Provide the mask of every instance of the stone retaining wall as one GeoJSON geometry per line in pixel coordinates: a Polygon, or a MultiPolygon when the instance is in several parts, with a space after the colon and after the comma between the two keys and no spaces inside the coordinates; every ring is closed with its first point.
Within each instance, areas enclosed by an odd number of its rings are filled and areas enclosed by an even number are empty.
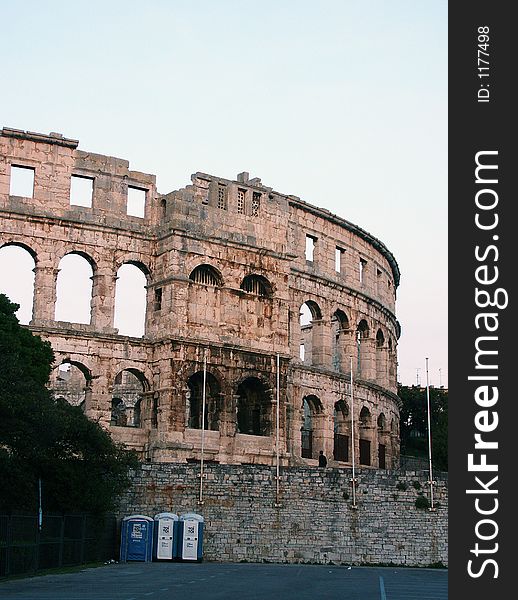
{"type": "Polygon", "coordinates": [[[447,565],[447,481],[444,475],[437,477],[433,492],[438,505],[435,511],[416,508],[415,503],[420,493],[428,497],[427,473],[422,471],[358,470],[357,509],[352,508],[351,469],[286,468],[281,471],[279,506],[276,506],[275,468],[257,465],[224,465],[206,464],[202,505],[198,504],[200,464],[144,464],[135,475],[133,485],[122,499],[120,516],[140,513],[152,516],[163,511],[180,513],[192,511],[202,514],[206,522],[203,557],[207,560],[265,562],[360,564],[388,564],[412,566],[426,566],[439,563],[447,565]]]}

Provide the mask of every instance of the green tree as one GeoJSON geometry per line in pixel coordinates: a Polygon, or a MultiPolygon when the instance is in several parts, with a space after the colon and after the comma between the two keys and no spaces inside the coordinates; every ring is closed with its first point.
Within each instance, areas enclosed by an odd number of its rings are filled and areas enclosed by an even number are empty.
{"type": "Polygon", "coordinates": [[[18,306],[0,293],[0,481],[4,482],[0,489],[0,510],[36,510],[38,505],[38,479],[42,481],[44,511],[86,511],[100,513],[115,508],[119,494],[129,485],[129,469],[137,466],[137,460],[134,454],[115,444],[107,432],[85,416],[79,407],[74,407],[62,400],[56,400],[46,387],[54,358],[50,344],[19,325],[15,312],[18,306]]]}
{"type": "MultiPolygon", "coordinates": [[[[426,389],[415,386],[399,386],[398,394],[402,401],[402,407],[400,413],[400,423],[401,453],[421,457],[428,457],[427,403],[426,389]]],[[[432,457],[434,466],[438,469],[448,471],[448,391],[441,388],[430,387],[431,422],[432,444],[432,457]]]]}

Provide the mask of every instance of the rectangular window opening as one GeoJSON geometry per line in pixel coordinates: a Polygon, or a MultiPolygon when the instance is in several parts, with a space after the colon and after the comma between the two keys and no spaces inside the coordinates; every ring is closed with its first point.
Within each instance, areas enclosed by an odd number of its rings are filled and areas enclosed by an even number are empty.
{"type": "Polygon", "coordinates": [[[315,244],[317,240],[318,239],[314,237],[309,235],[306,235],[306,239],[305,254],[306,260],[312,262],[314,261],[314,254],[315,244]]]}
{"type": "Polygon", "coordinates": [[[345,250],[337,246],[335,250],[335,271],[338,273],[342,273],[343,263],[343,255],[345,251],[345,250]]]}
{"type": "Polygon", "coordinates": [[[255,216],[254,217],[259,215],[260,205],[261,194],[258,192],[253,192],[252,201],[252,216],[255,216]]]}
{"type": "Polygon", "coordinates": [[[93,190],[93,185],[94,181],[93,178],[85,177],[77,175],[72,175],[71,179],[70,196],[70,205],[92,208],[93,190]]]}
{"type": "Polygon", "coordinates": [[[145,216],[146,190],[128,186],[127,209],[127,215],[142,218],[145,216]]]}
{"type": "Polygon", "coordinates": [[[359,279],[360,283],[364,283],[365,281],[365,273],[367,265],[367,261],[363,259],[360,259],[359,268],[359,279]]]}
{"type": "Polygon", "coordinates": [[[227,197],[226,186],[219,184],[218,187],[218,208],[222,210],[227,210],[227,197]]]}
{"type": "Polygon", "coordinates": [[[304,344],[300,344],[299,354],[301,362],[305,360],[305,346],[304,344]]]}
{"type": "Polygon", "coordinates": [[[9,194],[12,196],[16,196],[28,198],[33,198],[34,188],[34,182],[35,168],[30,167],[11,165],[10,182],[10,189],[9,194]]]}
{"type": "Polygon", "coordinates": [[[162,288],[156,288],[155,291],[154,306],[154,310],[156,311],[160,311],[162,307],[162,288]]]}
{"type": "Polygon", "coordinates": [[[240,214],[245,214],[245,198],[246,190],[240,189],[238,189],[237,202],[237,213],[240,214]]]}

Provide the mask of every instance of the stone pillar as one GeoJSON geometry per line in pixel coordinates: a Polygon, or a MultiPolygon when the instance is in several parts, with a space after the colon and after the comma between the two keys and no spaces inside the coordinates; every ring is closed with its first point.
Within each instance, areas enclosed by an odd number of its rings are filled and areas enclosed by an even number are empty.
{"type": "Polygon", "coordinates": [[[321,413],[312,413],[311,421],[312,425],[312,458],[317,460],[320,450],[323,450],[326,455],[326,447],[328,442],[326,429],[327,427],[327,418],[325,414],[321,413]]]}
{"type": "Polygon", "coordinates": [[[99,267],[92,278],[93,284],[92,290],[91,313],[91,323],[97,331],[109,333],[116,333],[114,326],[115,298],[115,292],[117,277],[112,271],[111,267],[99,267]]]}
{"type": "Polygon", "coordinates": [[[350,457],[351,464],[353,459],[353,454],[352,452],[354,444],[355,466],[358,467],[360,466],[360,446],[359,442],[360,438],[360,422],[359,417],[361,408],[361,404],[356,400],[357,388],[354,391],[355,396],[354,407],[354,429],[352,429],[352,415],[350,415],[351,429],[350,441],[349,445],[350,457]]]}
{"type": "Polygon", "coordinates": [[[360,366],[358,376],[360,379],[373,381],[375,378],[375,340],[369,337],[362,337],[360,340],[360,347],[359,351],[360,357],[360,366]]]}
{"type": "Polygon", "coordinates": [[[304,411],[301,405],[300,394],[294,393],[292,398],[297,398],[296,404],[293,405],[292,412],[292,417],[291,421],[292,425],[292,437],[290,449],[292,456],[299,460],[302,456],[301,430],[304,422],[304,411]]]}
{"type": "Polygon", "coordinates": [[[221,394],[221,405],[219,419],[220,423],[219,428],[221,436],[230,437],[234,438],[237,430],[237,413],[236,409],[238,396],[230,392],[227,394],[221,394]]]}
{"type": "Polygon", "coordinates": [[[351,356],[353,360],[353,374],[356,370],[357,360],[357,346],[356,342],[355,331],[351,329],[341,329],[339,339],[340,347],[341,372],[345,374],[350,374],[350,368],[351,356]]]}
{"type": "Polygon", "coordinates": [[[311,364],[314,366],[331,366],[330,331],[329,325],[322,319],[313,319],[312,323],[311,358],[311,364]]]}
{"type": "MultiPolygon", "coordinates": [[[[385,424],[385,428],[378,428],[377,432],[378,434],[378,444],[383,444],[385,447],[385,468],[390,470],[392,463],[392,446],[390,434],[389,430],[387,429],[385,424]]],[[[378,467],[379,465],[379,456],[378,458],[378,467]]]]}
{"type": "Polygon", "coordinates": [[[381,347],[376,346],[375,352],[376,356],[376,383],[386,388],[388,387],[387,366],[387,357],[388,349],[386,345],[384,345],[381,347]]]}
{"type": "Polygon", "coordinates": [[[379,451],[378,444],[379,446],[378,428],[376,423],[373,417],[373,421],[370,432],[371,438],[371,465],[379,468],[379,451]]]}
{"type": "Polygon", "coordinates": [[[56,294],[56,286],[59,270],[52,265],[45,265],[37,264],[34,270],[35,275],[34,286],[33,309],[33,315],[30,325],[45,326],[54,321],[55,314],[56,294]]]}
{"type": "Polygon", "coordinates": [[[91,417],[93,409],[92,398],[92,380],[86,380],[85,385],[85,389],[84,404],[83,411],[87,416],[91,417]]]}
{"type": "Polygon", "coordinates": [[[219,443],[219,461],[223,464],[232,463],[235,446],[235,438],[237,430],[237,414],[235,408],[238,396],[229,391],[225,394],[221,393],[221,405],[219,417],[219,430],[220,434],[219,443]]]}
{"type": "Polygon", "coordinates": [[[322,422],[322,431],[323,445],[322,449],[328,461],[333,459],[334,443],[334,410],[333,413],[328,415],[323,415],[322,422]]]}
{"type": "Polygon", "coordinates": [[[91,415],[89,415],[92,419],[98,421],[101,426],[105,428],[109,428],[111,417],[111,409],[112,391],[107,378],[105,374],[106,370],[101,367],[99,377],[93,379],[92,382],[91,407],[91,415]]]}
{"type": "Polygon", "coordinates": [[[397,356],[395,351],[389,351],[388,356],[388,374],[387,376],[388,388],[395,391],[397,389],[396,372],[397,360],[397,356]]]}

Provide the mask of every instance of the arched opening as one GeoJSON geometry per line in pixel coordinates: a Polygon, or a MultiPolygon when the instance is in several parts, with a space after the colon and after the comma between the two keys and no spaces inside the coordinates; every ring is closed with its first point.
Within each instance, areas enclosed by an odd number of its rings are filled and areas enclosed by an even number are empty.
{"type": "Polygon", "coordinates": [[[263,297],[272,297],[272,287],[268,279],[260,275],[253,275],[249,275],[244,278],[241,284],[241,289],[249,293],[263,297]]]}
{"type": "Polygon", "coordinates": [[[35,260],[35,254],[25,246],[16,244],[8,244],[0,247],[0,292],[5,294],[12,302],[18,304],[19,308],[15,313],[21,324],[29,324],[33,316],[34,284],[35,277],[34,270],[36,265],[35,260]]]}
{"type": "Polygon", "coordinates": [[[388,433],[386,429],[387,428],[386,419],[384,413],[380,413],[377,420],[378,438],[378,465],[380,469],[386,469],[387,449],[387,435],[388,433]]]}
{"type": "Polygon", "coordinates": [[[91,311],[93,276],[92,259],[82,254],[73,252],[66,255],[59,261],[59,270],[56,285],[56,295],[55,320],[72,323],[91,324],[91,311]]]}
{"type": "MultiPolygon", "coordinates": [[[[203,383],[204,375],[202,371],[199,371],[190,376],[187,382],[188,389],[187,394],[186,411],[188,427],[194,429],[202,429],[203,393],[203,383]]],[[[217,378],[211,373],[206,373],[205,398],[205,404],[204,429],[216,431],[219,429],[219,423],[222,400],[221,387],[217,378]]]]}
{"type": "Polygon", "coordinates": [[[271,410],[272,404],[270,391],[262,381],[254,377],[249,377],[239,384],[237,391],[237,432],[243,434],[263,436],[271,435],[271,410]]]}
{"type": "Polygon", "coordinates": [[[388,339],[388,381],[389,385],[394,386],[396,385],[396,359],[395,355],[393,342],[391,336],[388,339]]]}
{"type": "Polygon", "coordinates": [[[349,409],[346,402],[343,399],[334,404],[334,445],[333,456],[336,461],[349,462],[350,419],[349,418],[349,409]]]}
{"type": "Polygon", "coordinates": [[[360,423],[360,427],[365,428],[369,428],[371,425],[371,414],[368,408],[364,406],[361,410],[360,413],[359,419],[360,423]]]}
{"type": "Polygon", "coordinates": [[[369,338],[369,328],[366,320],[362,319],[358,324],[356,337],[357,341],[357,377],[366,377],[368,366],[368,349],[366,340],[369,338]]]}
{"type": "Polygon", "coordinates": [[[321,363],[322,353],[322,333],[316,322],[322,320],[322,314],[319,306],[314,301],[306,301],[299,309],[301,337],[300,340],[300,352],[299,357],[302,363],[309,366],[321,363]]]}
{"type": "Polygon", "coordinates": [[[125,369],[117,374],[114,379],[112,391],[111,414],[110,424],[116,426],[134,427],[138,428],[142,426],[142,416],[141,411],[143,395],[149,388],[148,382],[143,374],[139,371],[135,369],[125,369]]]}
{"type": "Polygon", "coordinates": [[[379,414],[377,421],[378,430],[381,431],[385,431],[386,427],[386,419],[384,414],[382,413],[379,414]]]}
{"type": "Polygon", "coordinates": [[[112,398],[111,405],[111,412],[110,425],[115,426],[127,426],[127,416],[125,410],[124,404],[121,398],[112,398]]]}
{"type": "Polygon", "coordinates": [[[114,325],[120,335],[136,337],[142,337],[145,332],[146,309],[147,303],[147,271],[143,265],[135,263],[125,263],[117,270],[117,278],[115,296],[115,310],[114,325]]]}
{"type": "Polygon", "coordinates": [[[360,464],[362,465],[371,466],[371,414],[368,408],[364,406],[361,410],[359,415],[360,435],[359,444],[360,464]]]}
{"type": "Polygon", "coordinates": [[[323,441],[321,437],[318,425],[315,421],[317,416],[322,413],[323,409],[320,399],[314,395],[309,395],[303,398],[302,409],[303,413],[302,417],[301,436],[301,457],[309,459],[318,458],[318,451],[322,449],[323,441]]]}
{"type": "Polygon", "coordinates": [[[383,333],[381,329],[378,329],[376,335],[376,381],[381,385],[386,385],[386,363],[385,342],[385,338],[383,333]]]}
{"type": "Polygon", "coordinates": [[[190,280],[196,283],[207,286],[222,287],[222,277],[220,273],[217,269],[210,265],[206,264],[203,264],[196,267],[191,273],[189,277],[190,280]]]}
{"type": "Polygon", "coordinates": [[[349,321],[344,311],[337,309],[331,318],[332,338],[332,361],[333,369],[338,372],[345,372],[345,357],[344,338],[345,332],[349,330],[349,321]]]}
{"type": "Polygon", "coordinates": [[[49,387],[55,396],[63,399],[73,406],[78,406],[84,408],[87,396],[91,391],[91,380],[89,372],[85,366],[78,363],[73,363],[65,361],[53,369],[49,379],[49,387]]]}

